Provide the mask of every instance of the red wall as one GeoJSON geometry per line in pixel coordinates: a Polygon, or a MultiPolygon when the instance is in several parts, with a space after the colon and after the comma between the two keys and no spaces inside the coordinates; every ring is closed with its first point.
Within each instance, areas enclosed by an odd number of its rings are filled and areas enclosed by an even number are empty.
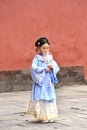
{"type": "Polygon", "coordinates": [[[31,61],[35,53],[35,51],[34,42],[41,36],[46,36],[49,40],[51,43],[51,49],[53,53],[55,58],[61,67],[62,66],[84,66],[84,69],[85,79],[87,79],[87,0],[35,0],[0,0],[0,70],[14,70],[18,69],[29,68],[31,63],[31,61]]]}

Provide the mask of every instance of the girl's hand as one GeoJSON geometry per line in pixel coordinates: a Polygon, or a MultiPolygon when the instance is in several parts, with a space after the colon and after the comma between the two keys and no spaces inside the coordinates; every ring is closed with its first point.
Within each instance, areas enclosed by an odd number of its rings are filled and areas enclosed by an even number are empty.
{"type": "Polygon", "coordinates": [[[54,67],[51,65],[49,65],[48,68],[51,69],[54,67]]]}
{"type": "Polygon", "coordinates": [[[51,66],[53,65],[49,65],[46,70],[46,72],[50,72],[53,67],[51,66]]]}
{"type": "Polygon", "coordinates": [[[50,72],[51,69],[48,67],[47,66],[46,72],[50,72]]]}

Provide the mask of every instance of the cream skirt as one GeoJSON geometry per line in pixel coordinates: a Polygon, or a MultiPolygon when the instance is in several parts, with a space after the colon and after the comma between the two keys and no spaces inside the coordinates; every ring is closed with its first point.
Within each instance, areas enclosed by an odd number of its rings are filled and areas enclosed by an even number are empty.
{"type": "Polygon", "coordinates": [[[32,100],[29,102],[28,113],[29,114],[33,116],[38,120],[44,121],[49,120],[53,120],[57,118],[58,116],[58,111],[56,101],[52,102],[46,101],[36,101],[32,100]]]}

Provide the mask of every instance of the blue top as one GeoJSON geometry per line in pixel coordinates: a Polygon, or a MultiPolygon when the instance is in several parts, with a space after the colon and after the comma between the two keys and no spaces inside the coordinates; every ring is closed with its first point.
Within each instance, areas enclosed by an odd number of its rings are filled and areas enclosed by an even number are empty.
{"type": "Polygon", "coordinates": [[[31,69],[31,73],[33,81],[32,92],[31,96],[31,100],[37,100],[35,101],[41,100],[54,101],[56,98],[54,86],[55,85],[53,84],[58,82],[58,80],[56,76],[57,72],[60,70],[59,67],[56,62],[52,59],[50,64],[54,67],[53,68],[50,72],[46,72],[46,67],[47,69],[48,64],[49,63],[45,62],[44,57],[43,55],[39,54],[35,56],[32,63],[31,69]]]}

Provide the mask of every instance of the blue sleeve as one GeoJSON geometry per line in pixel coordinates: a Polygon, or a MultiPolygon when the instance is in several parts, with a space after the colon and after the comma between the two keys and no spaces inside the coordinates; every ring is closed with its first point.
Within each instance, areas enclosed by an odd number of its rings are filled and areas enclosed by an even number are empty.
{"type": "Polygon", "coordinates": [[[53,60],[52,63],[53,68],[50,74],[51,78],[51,81],[54,83],[58,83],[58,80],[56,74],[57,76],[57,74],[60,70],[60,69],[57,63],[53,60]]]}
{"type": "Polygon", "coordinates": [[[37,56],[35,56],[35,58],[33,60],[31,69],[31,73],[34,84],[35,83],[40,85],[45,75],[46,67],[39,67],[38,65],[38,61],[39,63],[37,56]]]}
{"type": "Polygon", "coordinates": [[[60,69],[57,63],[55,63],[57,62],[53,60],[52,63],[54,73],[57,74],[60,70],[60,69]]]}
{"type": "Polygon", "coordinates": [[[36,56],[35,56],[32,63],[32,67],[31,68],[38,73],[39,73],[45,70],[47,67],[42,67],[38,65],[39,63],[38,57],[36,56]]]}

